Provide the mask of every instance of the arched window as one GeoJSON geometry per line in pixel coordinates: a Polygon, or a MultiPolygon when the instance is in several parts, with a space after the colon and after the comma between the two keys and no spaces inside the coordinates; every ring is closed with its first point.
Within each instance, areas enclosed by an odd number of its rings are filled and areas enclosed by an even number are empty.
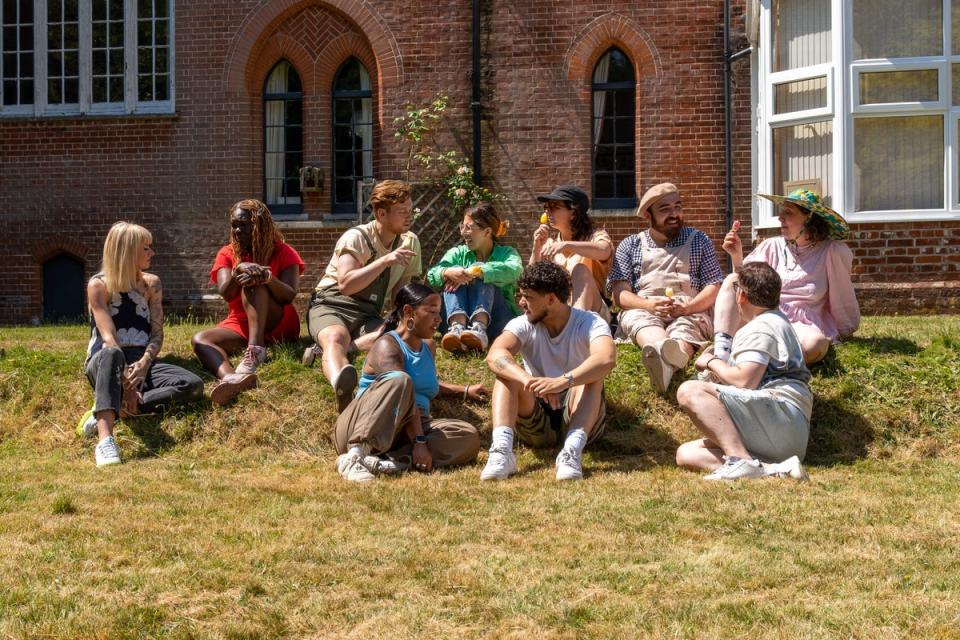
{"type": "Polygon", "coordinates": [[[332,213],[355,213],[357,209],[357,185],[360,180],[373,178],[373,122],[371,84],[367,69],[355,58],[350,57],[340,68],[335,76],[333,87],[333,187],[332,213]]]}
{"type": "Polygon", "coordinates": [[[265,201],[273,213],[279,215],[301,214],[303,210],[299,179],[299,171],[303,163],[303,91],[300,77],[289,62],[282,60],[269,72],[264,89],[264,181],[265,201]]]}
{"type": "Polygon", "coordinates": [[[636,82],[632,63],[619,48],[611,48],[600,59],[593,71],[592,94],[593,117],[592,142],[593,207],[598,209],[625,208],[636,206],[635,150],[635,124],[636,120],[635,89],[636,82]]]}

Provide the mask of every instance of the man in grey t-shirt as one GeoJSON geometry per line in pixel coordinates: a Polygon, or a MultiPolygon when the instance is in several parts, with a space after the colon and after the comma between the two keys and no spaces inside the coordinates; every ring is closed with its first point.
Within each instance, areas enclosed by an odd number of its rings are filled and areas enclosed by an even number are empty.
{"type": "Polygon", "coordinates": [[[515,431],[524,443],[534,447],[553,446],[562,439],[563,446],[556,460],[556,480],[582,479],[582,452],[586,445],[601,435],[605,425],[605,404],[603,394],[603,380],[615,365],[616,353],[609,325],[595,313],[572,308],[567,302],[571,287],[568,272],[552,262],[541,261],[527,267],[518,282],[520,303],[525,315],[512,319],[488,351],[487,363],[497,376],[492,396],[494,430],[488,460],[481,476],[481,480],[503,480],[516,472],[516,460],[512,449],[515,431]],[[523,357],[523,368],[514,359],[518,353],[523,357]]]}
{"type": "Polygon", "coordinates": [[[746,324],[735,333],[729,358],[708,349],[695,363],[702,379],[683,382],[677,393],[678,402],[705,437],[679,446],[676,457],[679,466],[712,472],[704,477],[709,480],[731,480],[772,476],[788,476],[803,480],[807,477],[800,463],[806,452],[813,398],[809,385],[810,374],[804,363],[802,349],[789,321],[779,310],[781,278],[768,264],[759,262],[743,265],[738,273],[728,277],[735,284],[724,289],[717,301],[717,317],[726,316],[720,306],[735,304],[746,324]]]}

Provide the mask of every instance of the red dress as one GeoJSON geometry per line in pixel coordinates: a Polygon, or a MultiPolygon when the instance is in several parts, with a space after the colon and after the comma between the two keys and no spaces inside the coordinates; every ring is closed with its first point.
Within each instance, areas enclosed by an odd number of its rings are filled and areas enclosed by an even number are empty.
{"type": "MultiPolygon", "coordinates": [[[[265,334],[265,341],[270,342],[293,340],[299,338],[300,320],[293,304],[287,304],[284,309],[284,315],[280,322],[270,331],[265,334]]],[[[274,277],[279,277],[283,271],[292,265],[298,266],[301,275],[304,271],[304,263],[295,249],[283,242],[277,242],[268,265],[274,277]]],[[[241,294],[228,301],[228,316],[217,325],[241,335],[245,340],[249,340],[248,319],[244,310],[241,294]]],[[[216,284],[217,272],[222,268],[228,268],[232,270],[236,263],[231,245],[226,245],[219,250],[210,273],[212,282],[216,284]]],[[[250,256],[243,256],[242,261],[250,261],[250,256]]]]}

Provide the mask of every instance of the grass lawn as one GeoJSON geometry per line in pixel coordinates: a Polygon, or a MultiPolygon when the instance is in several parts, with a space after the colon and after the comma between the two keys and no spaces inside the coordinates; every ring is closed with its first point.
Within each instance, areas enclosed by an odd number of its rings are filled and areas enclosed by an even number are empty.
{"type": "MultiPolygon", "coordinates": [[[[587,451],[583,483],[558,485],[553,479],[553,451],[520,450],[520,475],[502,484],[480,485],[480,465],[431,475],[381,480],[368,487],[347,486],[336,473],[328,437],[334,418],[333,395],[318,372],[300,367],[300,346],[277,348],[261,373],[262,386],[225,410],[205,403],[179,412],[129,421],[117,431],[125,464],[98,471],[93,464],[92,441],[81,441],[72,433],[78,417],[91,403],[92,393],[81,373],[87,332],[85,327],[0,328],[0,638],[191,638],[370,637],[599,638],[678,637],[960,638],[960,337],[960,317],[867,318],[857,338],[843,345],[813,372],[817,400],[808,465],[813,482],[769,481],[713,485],[671,464],[676,445],[696,434],[672,401],[652,394],[635,348],[620,347],[620,361],[607,386],[612,419],[605,439],[587,451]]],[[[196,325],[173,325],[167,329],[165,358],[200,372],[188,349],[196,325]]],[[[441,377],[453,381],[492,379],[480,359],[440,357],[441,377]]],[[[489,407],[438,400],[435,414],[467,418],[489,433],[489,407]]]]}

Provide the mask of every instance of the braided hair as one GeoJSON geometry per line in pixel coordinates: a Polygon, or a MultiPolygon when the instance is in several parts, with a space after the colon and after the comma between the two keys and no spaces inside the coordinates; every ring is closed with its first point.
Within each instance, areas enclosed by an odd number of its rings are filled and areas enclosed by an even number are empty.
{"type": "MultiPolygon", "coordinates": [[[[256,199],[245,199],[234,204],[230,209],[230,215],[237,209],[250,213],[252,230],[250,253],[252,261],[261,265],[268,265],[273,253],[275,244],[284,240],[282,233],[275,225],[269,210],[264,203],[256,199]]],[[[245,252],[236,239],[231,233],[230,242],[235,261],[240,263],[245,252]]]]}

